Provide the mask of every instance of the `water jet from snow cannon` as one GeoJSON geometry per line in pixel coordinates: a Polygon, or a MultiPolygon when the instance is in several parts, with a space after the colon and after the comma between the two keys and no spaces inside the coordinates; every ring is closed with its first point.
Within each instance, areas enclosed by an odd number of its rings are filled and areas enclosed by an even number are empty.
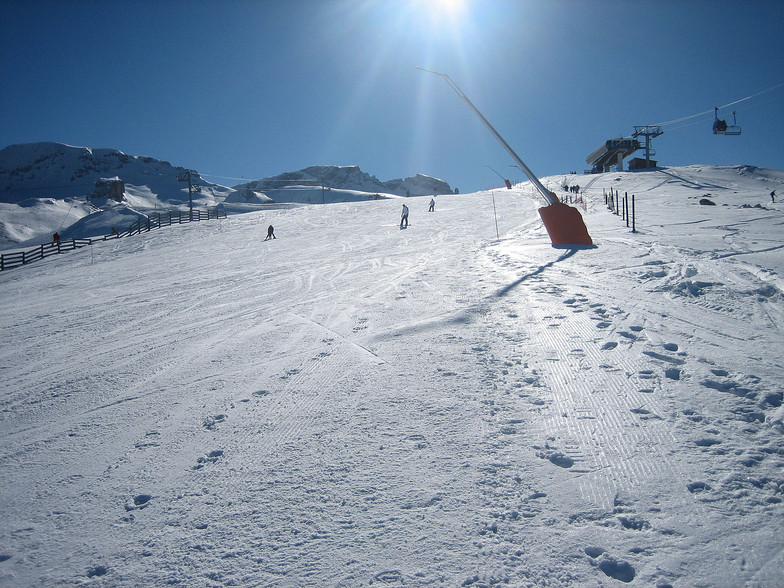
{"type": "Polygon", "coordinates": [[[437,72],[417,66],[417,69],[440,76],[444,79],[477,116],[511,156],[544,198],[548,205],[539,209],[540,215],[553,245],[592,245],[593,243],[580,213],[574,208],[560,202],[554,194],[545,188],[534,174],[483,115],[478,110],[464,93],[447,74],[437,72]]]}

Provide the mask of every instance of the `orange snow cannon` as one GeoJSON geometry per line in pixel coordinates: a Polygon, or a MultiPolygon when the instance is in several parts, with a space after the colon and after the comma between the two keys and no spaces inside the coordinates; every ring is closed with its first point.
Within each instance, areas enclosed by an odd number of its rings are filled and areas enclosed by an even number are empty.
{"type": "MultiPolygon", "coordinates": [[[[539,180],[497,131],[473,104],[465,94],[447,74],[432,71],[417,66],[417,69],[442,77],[483,123],[516,162],[518,166],[526,175],[543,197],[548,205],[539,209],[540,215],[554,246],[579,246],[594,245],[581,216],[576,209],[560,202],[554,194],[545,188],[539,180]]],[[[507,180],[507,187],[511,186],[507,180]]]]}

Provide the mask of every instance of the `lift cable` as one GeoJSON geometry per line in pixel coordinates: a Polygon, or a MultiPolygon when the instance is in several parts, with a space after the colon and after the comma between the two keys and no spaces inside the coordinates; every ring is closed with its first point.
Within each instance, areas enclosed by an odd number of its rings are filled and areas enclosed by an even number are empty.
{"type": "MultiPolygon", "coordinates": [[[[719,107],[717,108],[723,109],[758,96],[784,86],[784,82],[783,82],[770,88],[732,102],[719,107]]],[[[665,122],[658,123],[650,126],[666,126],[708,114],[714,113],[714,109],[710,109],[699,113],[665,122]]]]}

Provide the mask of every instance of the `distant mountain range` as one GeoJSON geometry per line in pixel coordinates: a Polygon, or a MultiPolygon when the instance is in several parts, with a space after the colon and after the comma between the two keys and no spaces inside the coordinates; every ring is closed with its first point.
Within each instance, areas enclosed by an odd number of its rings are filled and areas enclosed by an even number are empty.
{"type": "Polygon", "coordinates": [[[379,181],[376,177],[364,172],[357,166],[313,166],[294,172],[289,172],[274,176],[253,181],[236,187],[242,189],[249,189],[266,193],[278,191],[295,186],[321,186],[372,193],[390,194],[401,196],[416,196],[452,193],[451,187],[445,181],[421,174],[404,179],[395,179],[384,182],[379,181]]]}
{"type": "MultiPolygon", "coordinates": [[[[77,147],[56,143],[32,143],[12,145],[0,151],[0,202],[18,204],[32,199],[43,198],[63,199],[68,198],[87,198],[93,194],[99,179],[117,177],[125,183],[125,200],[128,205],[140,208],[173,207],[189,202],[187,183],[178,181],[178,177],[188,170],[183,167],[175,167],[168,162],[149,157],[129,155],[115,149],[93,149],[85,147],[77,147]]],[[[215,205],[233,190],[226,187],[200,180],[201,190],[195,202],[200,206],[215,205]]]]}
{"type": "MultiPolygon", "coordinates": [[[[12,145],[0,150],[0,248],[32,243],[74,224],[88,215],[105,214],[110,208],[115,218],[120,206],[141,214],[150,209],[188,209],[192,198],[193,206],[201,208],[222,204],[248,205],[272,203],[321,203],[362,200],[371,198],[453,193],[447,182],[421,174],[404,179],[395,179],[384,182],[354,166],[314,166],[230,187],[207,181],[196,174],[192,175],[193,191],[189,194],[188,183],[182,180],[188,169],[151,157],[130,155],[114,149],[95,149],[48,142],[12,145]],[[119,196],[114,199],[107,197],[107,185],[112,182],[119,184],[119,196]]],[[[107,223],[91,222],[78,225],[100,228],[107,223]]],[[[96,235],[78,234],[74,237],[87,237],[96,235]]]]}
{"type": "MultiPolygon", "coordinates": [[[[117,177],[123,181],[129,194],[137,192],[155,196],[158,204],[181,204],[188,201],[187,184],[176,179],[188,170],[151,157],[129,155],[115,149],[94,149],[54,143],[28,143],[9,146],[0,151],[0,202],[18,203],[29,198],[63,198],[88,197],[93,193],[97,181],[102,178],[117,177]]],[[[316,186],[364,192],[408,196],[451,193],[452,189],[445,181],[420,174],[404,179],[395,179],[384,182],[354,166],[314,166],[261,179],[230,188],[201,179],[197,182],[201,189],[200,205],[217,204],[234,190],[272,191],[281,192],[285,188],[295,186],[316,186]]]]}

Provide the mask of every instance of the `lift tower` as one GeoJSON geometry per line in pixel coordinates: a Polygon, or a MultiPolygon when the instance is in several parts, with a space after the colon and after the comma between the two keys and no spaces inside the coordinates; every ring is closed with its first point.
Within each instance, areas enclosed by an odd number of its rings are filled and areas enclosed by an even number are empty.
{"type": "Polygon", "coordinates": [[[634,137],[645,136],[645,145],[644,147],[646,164],[646,168],[652,167],[650,165],[651,156],[655,156],[655,151],[651,146],[651,139],[660,135],[664,133],[663,132],[660,126],[655,126],[648,125],[644,126],[634,126],[635,132],[631,135],[634,137]]]}

